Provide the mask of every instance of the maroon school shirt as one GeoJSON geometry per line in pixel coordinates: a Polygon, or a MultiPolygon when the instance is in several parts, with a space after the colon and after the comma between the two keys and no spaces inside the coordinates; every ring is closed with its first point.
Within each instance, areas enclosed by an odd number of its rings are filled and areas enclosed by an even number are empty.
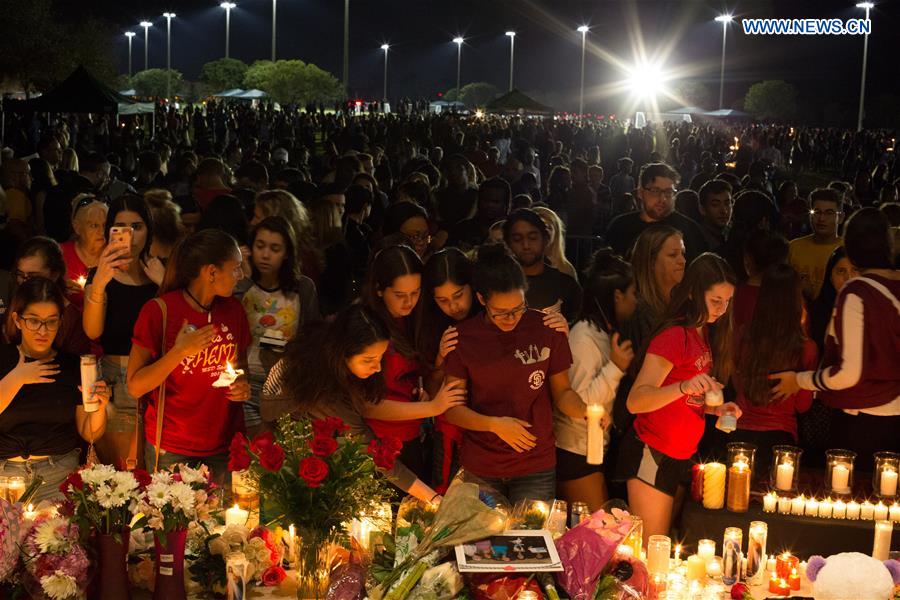
{"type": "MultiPolygon", "coordinates": [[[[402,402],[412,402],[415,388],[417,388],[420,373],[419,364],[416,360],[406,357],[398,351],[392,341],[384,355],[382,362],[382,366],[385,383],[385,399],[402,402]]],[[[376,419],[365,419],[378,438],[394,437],[404,442],[412,441],[418,437],[423,419],[396,421],[387,421],[376,419]]]]}
{"type": "Polygon", "coordinates": [[[445,370],[447,375],[468,380],[468,407],[482,415],[515,417],[531,424],[529,431],[537,438],[537,445],[528,452],[518,453],[494,433],[464,430],[461,448],[461,464],[467,470],[481,477],[517,477],[555,469],[555,439],[553,433],[552,401],[548,378],[568,369],[572,362],[567,336],[543,325],[543,313],[529,309],[512,332],[504,332],[478,315],[456,326],[459,332],[457,348],[446,357],[445,370]]]}

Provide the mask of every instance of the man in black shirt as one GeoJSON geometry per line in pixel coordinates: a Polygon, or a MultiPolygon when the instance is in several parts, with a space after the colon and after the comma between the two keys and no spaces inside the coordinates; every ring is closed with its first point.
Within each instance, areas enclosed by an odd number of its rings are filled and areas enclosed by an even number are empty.
{"type": "Polygon", "coordinates": [[[700,227],[696,222],[676,211],[674,199],[679,176],[675,170],[665,163],[648,163],[641,168],[637,190],[637,198],[640,209],[615,217],[609,225],[606,235],[607,242],[617,253],[629,257],[635,241],[642,231],[653,224],[658,223],[669,225],[682,232],[686,250],[686,256],[689,262],[708,248],[700,227]]]}
{"type": "Polygon", "coordinates": [[[531,209],[523,208],[512,212],[506,220],[503,227],[504,240],[512,251],[527,277],[528,285],[526,300],[530,308],[549,313],[561,312],[569,323],[573,321],[580,310],[581,298],[581,288],[575,279],[551,266],[545,259],[545,251],[550,239],[549,231],[540,216],[531,209]]]}

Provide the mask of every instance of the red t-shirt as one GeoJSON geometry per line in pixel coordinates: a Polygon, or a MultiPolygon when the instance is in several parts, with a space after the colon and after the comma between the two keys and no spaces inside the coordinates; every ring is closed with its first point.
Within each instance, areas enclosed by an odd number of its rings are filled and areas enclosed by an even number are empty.
{"type": "MultiPolygon", "coordinates": [[[[689,396],[685,395],[652,412],[637,414],[634,425],[637,435],[644,443],[674,459],[683,460],[689,459],[696,451],[705,427],[704,407],[702,403],[689,403],[689,396]]],[[[712,356],[708,345],[693,327],[674,326],[663,331],[651,340],[647,352],[663,358],[673,365],[660,387],[688,380],[696,375],[710,372],[712,365],[712,356]]]]}
{"type": "Polygon", "coordinates": [[[753,316],[759,295],[760,286],[755,286],[747,283],[743,283],[738,285],[735,291],[732,303],[733,319],[733,325],[735,329],[749,325],[753,316]]]}
{"type": "MultiPolygon", "coordinates": [[[[84,277],[86,282],[89,269],[81,259],[77,253],[74,239],[60,244],[66,269],[66,280],[78,281],[80,277],[84,277]]],[[[83,310],[84,300],[84,296],[83,291],[79,292],[75,292],[67,290],[66,296],[79,310],[83,310]]]]}
{"type": "MultiPolygon", "coordinates": [[[[413,402],[413,392],[418,386],[418,381],[420,373],[418,362],[408,358],[396,350],[392,341],[382,359],[382,370],[386,387],[385,399],[403,402],[413,402]]],[[[388,437],[395,437],[404,442],[410,441],[418,437],[422,421],[421,419],[401,421],[387,421],[375,419],[367,419],[367,423],[379,438],[388,437]]]]}
{"type": "MultiPolygon", "coordinates": [[[[226,360],[234,366],[245,361],[251,337],[245,312],[238,299],[216,297],[212,310],[212,323],[219,329],[212,345],[200,353],[183,360],[167,377],[162,441],[161,446],[164,450],[190,456],[208,456],[226,452],[235,433],[244,430],[242,403],[229,401],[227,397],[228,388],[215,388],[211,386],[226,368],[226,360]]],[[[162,295],[167,307],[165,346],[167,351],[172,348],[184,320],[198,328],[208,325],[207,314],[194,310],[184,298],[182,291],[178,290],[162,295]]],[[[161,356],[162,316],[158,303],[154,300],[146,303],[142,308],[135,326],[132,342],[150,351],[154,362],[161,356]]],[[[151,391],[151,399],[145,414],[145,435],[148,443],[155,444],[156,434],[158,388],[151,391]]]]}
{"type": "Polygon", "coordinates": [[[548,379],[553,375],[568,370],[572,357],[566,335],[543,325],[543,313],[529,309],[512,332],[503,332],[479,314],[458,325],[458,346],[446,357],[445,374],[468,380],[468,408],[487,416],[511,416],[528,422],[532,426],[527,430],[537,438],[537,446],[528,452],[518,453],[494,433],[464,430],[460,460],[464,468],[482,477],[517,477],[554,469],[556,464],[552,401],[548,379]]]}

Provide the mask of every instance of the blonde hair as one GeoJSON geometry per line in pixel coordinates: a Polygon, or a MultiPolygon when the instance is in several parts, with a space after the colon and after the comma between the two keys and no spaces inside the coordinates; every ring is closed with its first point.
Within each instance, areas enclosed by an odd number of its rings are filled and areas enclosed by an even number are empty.
{"type": "Polygon", "coordinates": [[[562,272],[571,276],[577,280],[577,273],[574,267],[565,255],[565,227],[559,216],[552,210],[546,207],[537,206],[532,209],[541,217],[551,235],[546,247],[545,254],[553,267],[562,272]]]}
{"type": "Polygon", "coordinates": [[[673,236],[683,237],[682,233],[675,228],[665,225],[653,225],[642,232],[634,243],[631,259],[637,291],[640,299],[648,305],[657,317],[664,316],[669,299],[659,285],[655,275],[655,264],[661,250],[666,241],[673,236]]]}
{"type": "Polygon", "coordinates": [[[287,191],[278,189],[259,192],[256,196],[254,202],[264,217],[279,216],[285,219],[292,227],[297,244],[296,248],[298,263],[302,265],[302,255],[308,257],[315,255],[320,269],[323,265],[323,261],[316,248],[313,232],[313,224],[308,210],[294,195],[287,191]]]}

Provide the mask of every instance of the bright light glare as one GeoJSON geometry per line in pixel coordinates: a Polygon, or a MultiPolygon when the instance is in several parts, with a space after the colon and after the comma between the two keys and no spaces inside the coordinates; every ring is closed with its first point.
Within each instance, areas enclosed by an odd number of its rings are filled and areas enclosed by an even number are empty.
{"type": "Polygon", "coordinates": [[[508,31],[504,33],[506,34],[504,35],[511,37],[515,37],[516,33],[515,31],[508,31]]]}
{"type": "Polygon", "coordinates": [[[133,32],[129,31],[124,33],[125,36],[131,38],[135,36],[136,34],[133,32]]]}
{"type": "Polygon", "coordinates": [[[236,4],[232,2],[221,2],[220,7],[225,9],[227,10],[232,9],[236,7],[236,4]]]}
{"type": "Polygon", "coordinates": [[[589,27],[586,25],[582,25],[577,28],[577,31],[581,33],[586,33],[589,31],[589,27]]]}
{"type": "Polygon", "coordinates": [[[452,42],[457,44],[460,45],[464,43],[464,38],[459,36],[453,38],[452,42]]]}
{"type": "Polygon", "coordinates": [[[163,13],[163,17],[168,19],[175,18],[176,16],[176,14],[171,12],[165,12],[167,13],[163,13]]]}
{"type": "Polygon", "coordinates": [[[389,45],[387,44],[383,44],[379,47],[383,50],[386,51],[389,49],[389,45]]]}
{"type": "Polygon", "coordinates": [[[715,19],[717,22],[728,23],[732,21],[733,20],[733,16],[729,14],[725,14],[723,15],[717,16],[715,19]]]}
{"type": "Polygon", "coordinates": [[[861,2],[856,4],[856,7],[866,9],[871,9],[875,7],[874,3],[870,2],[861,2]]]}
{"type": "Polygon", "coordinates": [[[630,71],[627,80],[627,85],[634,95],[640,98],[654,98],[662,89],[663,77],[659,65],[644,64],[635,67],[630,71]]]}
{"type": "Polygon", "coordinates": [[[151,22],[147,21],[142,21],[141,23],[140,21],[140,26],[146,28],[151,27],[153,24],[151,22]]]}

